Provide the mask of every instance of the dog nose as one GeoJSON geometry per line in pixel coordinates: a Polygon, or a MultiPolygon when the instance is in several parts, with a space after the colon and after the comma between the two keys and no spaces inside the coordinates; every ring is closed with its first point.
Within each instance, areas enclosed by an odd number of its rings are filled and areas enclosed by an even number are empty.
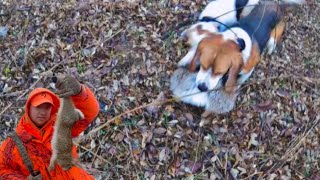
{"type": "Polygon", "coordinates": [[[201,92],[209,90],[208,89],[208,87],[204,84],[206,83],[202,83],[198,85],[198,88],[201,92]]]}

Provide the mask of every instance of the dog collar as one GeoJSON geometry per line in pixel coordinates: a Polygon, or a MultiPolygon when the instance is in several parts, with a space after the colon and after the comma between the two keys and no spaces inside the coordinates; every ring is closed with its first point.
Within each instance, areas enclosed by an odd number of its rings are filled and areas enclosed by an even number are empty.
{"type": "Polygon", "coordinates": [[[197,21],[200,22],[215,22],[219,24],[218,28],[219,32],[223,31],[223,29],[226,28],[228,29],[229,27],[223,23],[219,21],[215,18],[209,17],[210,16],[205,16],[203,17],[197,21]],[[221,25],[225,26],[224,27],[224,28],[222,26],[221,25]]]}

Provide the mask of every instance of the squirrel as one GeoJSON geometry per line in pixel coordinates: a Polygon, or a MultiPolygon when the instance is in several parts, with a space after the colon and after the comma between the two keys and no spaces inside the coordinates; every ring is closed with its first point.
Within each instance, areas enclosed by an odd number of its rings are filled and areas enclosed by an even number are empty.
{"type": "Polygon", "coordinates": [[[196,73],[189,72],[188,69],[183,68],[179,68],[175,70],[170,80],[170,90],[173,92],[173,96],[181,99],[182,102],[193,105],[199,107],[204,107],[206,111],[221,114],[229,112],[234,108],[238,92],[232,93],[227,93],[223,88],[211,91],[205,92],[201,92],[197,87],[196,82],[195,84],[196,78],[196,73]]]}
{"type": "MultiPolygon", "coordinates": [[[[54,131],[52,141],[51,141],[53,153],[50,161],[49,170],[53,170],[58,163],[63,169],[63,170],[67,170],[71,168],[75,164],[75,160],[72,156],[72,149],[73,145],[71,132],[74,124],[77,121],[84,118],[84,114],[78,109],[76,109],[71,98],[72,97],[65,97],[60,99],[60,106],[58,112],[57,119],[54,126],[54,131]]],[[[53,76],[52,80],[55,84],[57,81],[57,77],[53,76]]]]}

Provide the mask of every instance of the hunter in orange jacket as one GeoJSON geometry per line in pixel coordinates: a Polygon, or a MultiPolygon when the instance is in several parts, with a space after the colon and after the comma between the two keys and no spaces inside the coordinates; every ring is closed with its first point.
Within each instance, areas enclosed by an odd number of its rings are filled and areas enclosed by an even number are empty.
{"type": "MultiPolygon", "coordinates": [[[[16,128],[16,132],[26,148],[34,167],[34,171],[39,171],[43,180],[55,179],[59,179],[63,180],[70,179],[78,180],[83,179],[95,179],[84,170],[77,166],[74,166],[65,172],[58,164],[52,171],[48,170],[50,159],[52,154],[51,141],[53,134],[53,130],[57,115],[58,109],[60,104],[58,96],[49,90],[44,88],[37,88],[31,92],[27,100],[25,108],[25,113],[20,120],[16,128]],[[34,104],[41,104],[41,102],[46,102],[52,105],[50,116],[47,122],[43,126],[39,127],[33,121],[30,117],[32,117],[30,110],[34,104]],[[42,100],[40,95],[50,97],[42,100]]],[[[0,148],[0,179],[4,180],[27,179],[32,178],[19,153],[14,141],[10,138],[7,138],[2,144],[0,148]]],[[[79,85],[80,92],[71,96],[75,106],[84,113],[85,118],[76,122],[73,127],[72,132],[72,136],[75,137],[85,130],[98,114],[99,110],[98,103],[91,90],[84,85],[82,85],[73,77],[72,77],[79,85]]],[[[76,158],[78,157],[76,148],[74,145],[72,154],[76,158]]]]}

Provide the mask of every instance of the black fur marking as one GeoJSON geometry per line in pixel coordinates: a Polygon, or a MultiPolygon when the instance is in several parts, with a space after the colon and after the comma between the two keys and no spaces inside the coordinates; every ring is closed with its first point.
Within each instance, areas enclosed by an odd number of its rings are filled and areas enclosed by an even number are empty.
{"type": "Polygon", "coordinates": [[[224,87],[228,79],[228,72],[224,74],[221,79],[222,83],[222,84],[224,87]]]}
{"type": "Polygon", "coordinates": [[[259,49],[261,53],[270,37],[270,34],[272,30],[279,21],[281,16],[280,11],[281,10],[277,11],[267,8],[268,5],[257,5],[252,11],[249,15],[239,20],[239,22],[235,25],[232,27],[239,27],[246,31],[251,38],[255,39],[258,43],[259,49]]]}
{"type": "Polygon", "coordinates": [[[225,28],[229,29],[229,27],[225,24],[221,22],[216,20],[216,18],[208,17],[209,16],[205,16],[197,21],[202,22],[216,22],[220,25],[218,25],[218,30],[219,32],[223,31],[224,27],[225,28]]]}
{"type": "Polygon", "coordinates": [[[246,46],[245,41],[241,38],[237,38],[237,43],[241,52],[242,51],[244,50],[246,46]]]}
{"type": "Polygon", "coordinates": [[[247,4],[249,0],[236,0],[236,2],[235,6],[237,11],[236,16],[237,20],[241,19],[240,18],[240,14],[242,13],[243,9],[247,4]]]}
{"type": "MultiPolygon", "coordinates": [[[[226,83],[228,79],[229,70],[222,76],[221,81],[223,86],[225,86],[226,83]]],[[[237,79],[240,79],[242,75],[240,74],[238,74],[237,79]]]]}
{"type": "Polygon", "coordinates": [[[204,18],[199,19],[199,22],[217,22],[216,18],[214,18],[207,16],[202,17],[204,18]]]}

